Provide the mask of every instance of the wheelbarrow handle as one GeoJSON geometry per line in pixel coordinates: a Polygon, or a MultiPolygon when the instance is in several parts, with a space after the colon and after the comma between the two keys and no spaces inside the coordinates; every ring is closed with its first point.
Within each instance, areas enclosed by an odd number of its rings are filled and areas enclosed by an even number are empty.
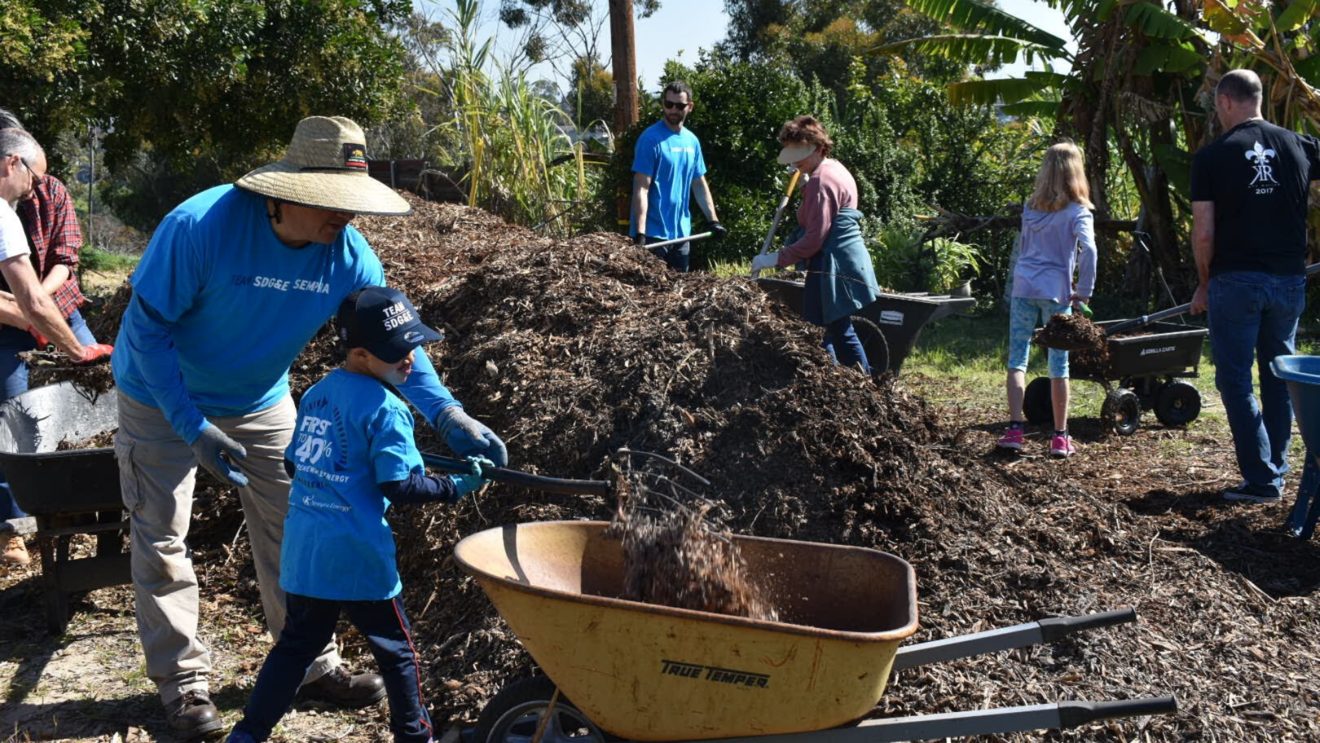
{"type": "MultiPolygon", "coordinates": [[[[1185,313],[1192,307],[1190,302],[1148,315],[1116,324],[1107,328],[1105,332],[1106,337],[1118,332],[1140,326],[1185,313]]],[[[1308,277],[1320,271],[1320,262],[1306,267],[1305,273],[1308,277]]]]}
{"type": "MultiPolygon", "coordinates": [[[[482,467],[481,475],[489,480],[513,484],[540,491],[562,494],[589,494],[608,496],[611,490],[610,483],[605,481],[565,479],[542,476],[511,469],[493,467],[482,467]]],[[[422,459],[427,465],[443,471],[460,474],[472,473],[472,464],[465,460],[422,451],[422,459]]]]}
{"type": "Polygon", "coordinates": [[[1104,701],[1079,701],[1059,702],[1058,707],[1061,729],[1074,728],[1100,720],[1169,714],[1177,712],[1177,702],[1175,696],[1162,696],[1128,700],[1104,701]]]}
{"type": "Polygon", "coordinates": [[[1128,607],[1121,609],[1088,615],[1065,617],[1054,617],[1038,620],[1043,643],[1051,643],[1077,632],[1135,622],[1137,615],[1135,609],[1128,607]]]}

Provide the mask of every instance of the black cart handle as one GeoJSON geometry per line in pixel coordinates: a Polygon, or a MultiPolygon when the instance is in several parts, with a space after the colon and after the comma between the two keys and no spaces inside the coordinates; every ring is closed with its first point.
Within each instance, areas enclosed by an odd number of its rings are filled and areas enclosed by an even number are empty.
{"type": "Polygon", "coordinates": [[[1051,643],[1076,632],[1134,622],[1138,616],[1132,607],[1081,616],[1047,618],[1038,620],[1043,642],[1051,643]]]}
{"type": "Polygon", "coordinates": [[[1066,729],[1085,725],[1098,720],[1168,714],[1177,713],[1177,702],[1175,696],[1163,696],[1129,700],[1091,702],[1083,701],[1060,702],[1057,706],[1060,722],[1060,728],[1066,729]]]}
{"type": "MultiPolygon", "coordinates": [[[[1105,332],[1105,336],[1110,336],[1120,331],[1146,325],[1152,322],[1183,314],[1191,308],[1190,302],[1148,315],[1116,324],[1107,328],[1105,332]]],[[[1320,272],[1320,262],[1306,267],[1305,272],[1307,276],[1320,272]]]]}
{"type": "MultiPolygon", "coordinates": [[[[484,465],[481,469],[481,476],[489,480],[513,484],[540,491],[562,494],[589,494],[608,496],[611,490],[610,483],[605,481],[565,479],[542,476],[515,470],[484,465]]],[[[427,452],[422,452],[422,459],[428,465],[437,469],[458,474],[469,474],[473,471],[471,463],[462,459],[447,457],[427,452]]]]}

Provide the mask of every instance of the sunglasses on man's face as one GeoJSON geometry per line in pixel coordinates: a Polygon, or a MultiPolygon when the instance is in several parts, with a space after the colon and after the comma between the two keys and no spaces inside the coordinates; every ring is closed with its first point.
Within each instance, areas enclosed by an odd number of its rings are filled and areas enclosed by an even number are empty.
{"type": "Polygon", "coordinates": [[[666,99],[662,101],[665,109],[684,109],[688,104],[687,102],[678,102],[666,99]]]}

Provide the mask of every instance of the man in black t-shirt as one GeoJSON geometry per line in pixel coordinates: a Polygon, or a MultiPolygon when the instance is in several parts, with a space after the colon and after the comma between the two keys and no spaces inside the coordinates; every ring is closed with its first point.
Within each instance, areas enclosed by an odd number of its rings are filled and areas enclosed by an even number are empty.
{"type": "Polygon", "coordinates": [[[1199,278],[1190,313],[1208,312],[1216,381],[1233,436],[1236,456],[1244,482],[1223,492],[1226,499],[1264,503],[1277,502],[1281,496],[1293,415],[1285,384],[1268,367],[1273,357],[1294,353],[1298,319],[1305,305],[1306,218],[1309,182],[1320,178],[1320,141],[1268,123],[1261,116],[1262,85],[1257,75],[1249,70],[1231,70],[1223,76],[1215,91],[1216,114],[1226,133],[1197,152],[1192,164],[1193,247],[1199,278]],[[1260,401],[1253,395],[1252,362],[1260,364],[1260,401]]]}

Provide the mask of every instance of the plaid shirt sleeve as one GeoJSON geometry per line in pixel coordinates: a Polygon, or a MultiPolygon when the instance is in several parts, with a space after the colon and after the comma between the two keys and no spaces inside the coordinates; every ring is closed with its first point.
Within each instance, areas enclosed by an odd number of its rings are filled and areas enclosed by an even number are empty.
{"type": "Polygon", "coordinates": [[[80,289],[75,270],[79,262],[79,254],[83,241],[76,215],[66,187],[57,178],[47,175],[37,189],[34,197],[21,204],[19,213],[33,247],[33,256],[39,276],[45,277],[55,265],[69,266],[70,276],[56,291],[52,297],[65,317],[71,316],[86,300],[80,289]]]}

